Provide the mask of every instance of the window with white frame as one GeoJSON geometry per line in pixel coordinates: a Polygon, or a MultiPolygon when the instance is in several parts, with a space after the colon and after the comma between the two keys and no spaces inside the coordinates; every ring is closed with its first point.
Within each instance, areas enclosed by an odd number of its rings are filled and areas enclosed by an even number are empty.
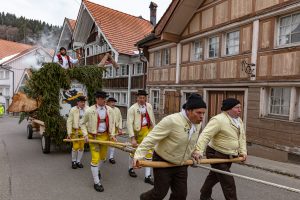
{"type": "Polygon", "coordinates": [[[158,111],[159,109],[159,90],[152,90],[151,93],[151,103],[153,107],[154,112],[155,111],[158,111]]]}
{"type": "Polygon", "coordinates": [[[269,100],[269,113],[270,115],[283,116],[289,116],[290,104],[291,92],[291,88],[279,87],[271,87],[269,93],[270,91],[269,100]]]}
{"type": "Polygon", "coordinates": [[[225,44],[226,48],[225,53],[227,55],[235,55],[239,53],[239,47],[240,35],[239,31],[233,31],[235,32],[230,32],[226,34],[226,46],[225,44]]]}
{"type": "Polygon", "coordinates": [[[298,14],[294,14],[286,16],[285,16],[279,19],[278,32],[278,45],[285,45],[289,44],[296,43],[300,42],[300,13],[296,13],[298,14]]]}
{"type": "Polygon", "coordinates": [[[140,75],[143,74],[143,64],[141,63],[137,63],[136,66],[135,73],[136,75],[140,75]]]}
{"type": "Polygon", "coordinates": [[[9,79],[9,71],[7,70],[0,70],[0,79],[9,79]]]}
{"type": "Polygon", "coordinates": [[[5,87],[0,87],[0,95],[2,93],[3,96],[9,96],[9,88],[5,87]]]}
{"type": "Polygon", "coordinates": [[[191,49],[191,61],[198,61],[202,59],[202,54],[203,48],[202,48],[200,40],[195,40],[197,41],[192,42],[191,49]]]}
{"type": "Polygon", "coordinates": [[[125,92],[121,93],[121,95],[120,104],[125,105],[127,104],[127,93],[123,93],[125,92]]]}
{"type": "Polygon", "coordinates": [[[115,93],[112,92],[108,93],[109,97],[112,97],[113,99],[114,95],[114,94],[115,93]]]}
{"type": "Polygon", "coordinates": [[[114,97],[117,101],[119,104],[120,98],[120,93],[114,93],[114,97]]]}
{"type": "Polygon", "coordinates": [[[162,51],[162,65],[169,65],[170,61],[170,49],[168,48],[164,49],[162,51]]]}
{"type": "Polygon", "coordinates": [[[154,63],[156,67],[162,66],[161,65],[161,52],[160,51],[156,51],[154,54],[154,63]]]}
{"type": "Polygon", "coordinates": [[[114,67],[110,66],[106,68],[106,78],[108,78],[113,77],[113,68],[114,67]]]}
{"type": "Polygon", "coordinates": [[[208,58],[215,58],[219,56],[219,37],[215,36],[217,37],[212,37],[208,39],[208,58]]]}
{"type": "Polygon", "coordinates": [[[120,67],[116,67],[118,68],[114,68],[114,76],[116,77],[120,76],[120,67]]]}
{"type": "Polygon", "coordinates": [[[91,48],[87,47],[86,52],[86,56],[90,56],[90,49],[91,48]]]}
{"type": "Polygon", "coordinates": [[[128,75],[128,66],[126,65],[122,65],[121,68],[121,75],[124,76],[128,75]]]}

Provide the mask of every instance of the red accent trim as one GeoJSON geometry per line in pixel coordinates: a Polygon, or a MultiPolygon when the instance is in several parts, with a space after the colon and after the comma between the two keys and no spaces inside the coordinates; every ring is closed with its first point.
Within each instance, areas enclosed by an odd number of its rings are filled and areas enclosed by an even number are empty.
{"type": "MultiPolygon", "coordinates": [[[[105,105],[106,113],[105,119],[106,127],[106,131],[109,131],[109,120],[107,107],[105,105]]],[[[97,110],[98,106],[96,104],[97,120],[98,118],[97,123],[97,132],[99,129],[99,127],[101,119],[100,120],[99,114],[97,110]]]]}
{"type": "MultiPolygon", "coordinates": [[[[63,64],[63,60],[61,54],[57,54],[58,59],[60,64],[62,65],[63,64]]],[[[70,57],[67,55],[66,55],[69,67],[69,68],[73,68],[72,67],[70,60],[70,57]]]]}
{"type": "Polygon", "coordinates": [[[146,109],[146,117],[148,128],[150,128],[151,123],[149,114],[148,113],[146,109]]]}

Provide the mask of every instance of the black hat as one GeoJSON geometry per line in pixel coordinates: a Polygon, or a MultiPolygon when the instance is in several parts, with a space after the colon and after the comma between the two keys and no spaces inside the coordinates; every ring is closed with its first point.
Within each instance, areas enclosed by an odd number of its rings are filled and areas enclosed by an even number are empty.
{"type": "Polygon", "coordinates": [[[110,95],[107,95],[107,93],[103,91],[96,91],[94,94],[95,97],[97,98],[101,97],[102,98],[106,98],[110,95]]]}
{"type": "Polygon", "coordinates": [[[112,102],[110,101],[117,102],[117,100],[113,97],[109,97],[107,100],[107,102],[112,102]]]}
{"type": "Polygon", "coordinates": [[[137,95],[140,96],[138,95],[146,96],[149,94],[144,90],[138,90],[138,91],[137,95]]]}
{"type": "Polygon", "coordinates": [[[221,109],[222,111],[226,111],[231,109],[237,105],[240,104],[240,101],[234,98],[228,98],[224,100],[223,100],[221,109]]]}
{"type": "Polygon", "coordinates": [[[79,96],[78,98],[77,96],[77,101],[86,101],[87,100],[85,96],[79,96]]]}
{"type": "Polygon", "coordinates": [[[192,109],[202,108],[206,108],[206,104],[203,100],[201,96],[201,95],[194,93],[192,93],[189,97],[187,101],[183,106],[183,109],[191,110],[192,109]]]}
{"type": "Polygon", "coordinates": [[[60,47],[60,51],[63,50],[67,51],[66,50],[66,48],[64,47],[60,47]]]}

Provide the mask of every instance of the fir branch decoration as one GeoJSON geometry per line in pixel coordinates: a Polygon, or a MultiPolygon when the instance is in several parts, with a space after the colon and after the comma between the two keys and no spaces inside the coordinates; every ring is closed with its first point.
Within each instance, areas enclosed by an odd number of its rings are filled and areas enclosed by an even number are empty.
{"type": "Polygon", "coordinates": [[[30,97],[36,99],[41,102],[39,109],[35,113],[38,119],[44,122],[46,127],[45,132],[45,136],[50,136],[53,140],[55,144],[61,144],[65,136],[66,132],[66,120],[60,115],[60,111],[59,98],[60,89],[69,89],[71,80],[75,79],[86,86],[88,92],[88,96],[89,104],[92,105],[94,101],[93,95],[95,91],[102,88],[102,75],[105,70],[102,68],[94,66],[84,66],[76,67],[69,69],[65,70],[59,65],[55,63],[47,63],[39,70],[33,71],[31,77],[27,83],[26,89],[24,89],[25,93],[30,97]]]}

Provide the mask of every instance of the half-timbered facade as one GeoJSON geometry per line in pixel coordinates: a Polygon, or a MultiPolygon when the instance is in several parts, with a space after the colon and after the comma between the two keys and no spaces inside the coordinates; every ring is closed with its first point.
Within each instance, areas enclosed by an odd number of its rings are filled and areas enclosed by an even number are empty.
{"type": "Polygon", "coordinates": [[[144,49],[145,54],[148,58],[147,87],[150,93],[149,99],[154,106],[158,118],[179,111],[182,105],[191,92],[201,93],[208,104],[208,109],[206,120],[220,112],[221,103],[224,98],[231,97],[239,98],[243,106],[242,118],[245,122],[250,153],[278,160],[300,160],[300,61],[300,2],[296,0],[173,0],[166,12],[155,28],[151,35],[138,42],[139,47],[144,49]]]}

